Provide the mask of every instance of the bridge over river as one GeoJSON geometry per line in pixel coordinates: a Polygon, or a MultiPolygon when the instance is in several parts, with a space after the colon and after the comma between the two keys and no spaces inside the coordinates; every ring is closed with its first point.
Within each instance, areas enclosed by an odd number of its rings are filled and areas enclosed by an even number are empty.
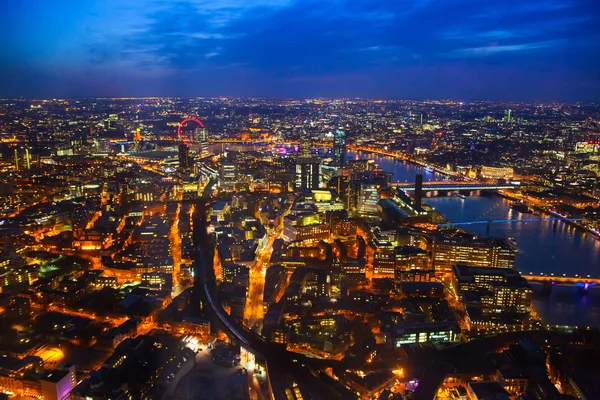
{"type": "MultiPolygon", "coordinates": [[[[427,182],[423,182],[422,187],[422,191],[446,191],[481,190],[497,190],[516,189],[522,186],[518,183],[496,183],[472,181],[466,181],[462,182],[456,181],[449,181],[433,182],[429,181],[427,182]]],[[[400,183],[392,183],[391,186],[407,191],[414,191],[416,187],[415,183],[400,183]]]]}

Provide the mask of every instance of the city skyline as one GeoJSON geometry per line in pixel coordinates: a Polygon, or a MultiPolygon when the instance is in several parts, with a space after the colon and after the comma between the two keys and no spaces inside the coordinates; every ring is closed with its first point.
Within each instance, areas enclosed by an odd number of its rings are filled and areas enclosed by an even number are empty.
{"type": "Polygon", "coordinates": [[[438,101],[310,100],[165,98],[89,99],[38,101],[16,99],[0,100],[0,296],[0,394],[47,399],[163,398],[170,400],[216,393],[222,398],[401,400],[405,399],[474,400],[493,396],[505,398],[597,398],[600,274],[600,105],[438,101]]]}
{"type": "Polygon", "coordinates": [[[498,3],[469,0],[22,0],[3,3],[0,24],[0,194],[0,399],[81,400],[132,399],[373,400],[600,399],[600,122],[600,3],[593,0],[506,0],[498,3]]]}
{"type": "Polygon", "coordinates": [[[531,0],[524,2],[504,2],[501,6],[470,1],[432,2],[335,2],[325,5],[312,2],[260,0],[251,4],[231,0],[226,2],[186,1],[169,4],[152,1],[129,2],[125,7],[116,1],[79,3],[75,8],[68,0],[50,3],[31,1],[9,4],[4,15],[1,72],[0,96],[45,98],[157,96],[304,97],[359,97],[393,99],[434,99],[530,101],[539,102],[566,101],[597,101],[600,83],[597,70],[600,53],[595,45],[599,36],[597,4],[585,1],[569,2],[531,0]]]}

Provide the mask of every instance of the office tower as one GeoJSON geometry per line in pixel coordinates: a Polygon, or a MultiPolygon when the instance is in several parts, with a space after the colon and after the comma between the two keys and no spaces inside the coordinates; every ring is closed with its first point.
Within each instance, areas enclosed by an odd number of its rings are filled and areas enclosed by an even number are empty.
{"type": "Polygon", "coordinates": [[[432,246],[432,261],[436,275],[441,275],[451,273],[453,266],[461,264],[473,267],[504,268],[514,268],[515,263],[516,251],[504,239],[482,239],[460,238],[444,238],[435,240],[432,246]]]}
{"type": "Polygon", "coordinates": [[[185,143],[181,143],[179,146],[179,152],[178,156],[179,164],[180,168],[185,169],[189,167],[190,165],[189,152],[189,148],[185,143]]]}
{"type": "Polygon", "coordinates": [[[380,199],[379,192],[380,184],[373,182],[365,181],[367,182],[360,182],[358,187],[357,206],[357,215],[364,218],[378,218],[378,210],[377,205],[380,199]]]}
{"type": "Polygon", "coordinates": [[[511,123],[512,121],[512,110],[510,109],[506,109],[504,113],[504,121],[508,123],[511,123]]]}
{"type": "Polygon", "coordinates": [[[299,138],[300,140],[298,157],[304,158],[308,158],[311,157],[311,153],[312,141],[310,135],[304,130],[302,130],[299,138]]]}
{"type": "Polygon", "coordinates": [[[345,133],[343,127],[339,127],[334,131],[333,146],[333,165],[340,167],[344,167],[346,164],[346,148],[345,133]]]}
{"type": "Polygon", "coordinates": [[[238,177],[238,170],[236,162],[232,160],[227,160],[223,162],[222,167],[220,171],[220,180],[233,183],[237,181],[238,177]]]}
{"type": "Polygon", "coordinates": [[[418,174],[416,175],[415,186],[415,190],[414,199],[415,207],[416,209],[420,209],[422,204],[422,190],[423,176],[422,174],[418,174]]]}
{"type": "Polygon", "coordinates": [[[308,158],[299,158],[297,161],[297,166],[296,170],[297,174],[297,186],[301,189],[318,188],[320,185],[320,164],[318,158],[314,157],[308,158]]]}
{"type": "Polygon", "coordinates": [[[298,155],[296,167],[296,186],[301,189],[320,188],[320,160],[318,156],[313,156],[311,153],[311,141],[305,131],[303,131],[300,137],[299,155],[298,155]]]}
{"type": "Polygon", "coordinates": [[[14,153],[15,169],[17,172],[24,169],[28,171],[31,167],[31,154],[28,147],[23,148],[15,148],[14,153]]]}
{"type": "Polygon", "coordinates": [[[209,146],[207,132],[206,128],[202,127],[197,127],[194,132],[194,142],[198,144],[198,150],[201,157],[206,157],[209,153],[209,146]]]}

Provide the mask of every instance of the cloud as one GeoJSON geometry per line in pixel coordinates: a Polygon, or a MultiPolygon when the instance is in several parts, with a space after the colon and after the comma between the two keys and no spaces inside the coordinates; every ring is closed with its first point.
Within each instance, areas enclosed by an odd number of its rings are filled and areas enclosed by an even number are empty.
{"type": "MultiPolygon", "coordinates": [[[[89,0],[75,5],[67,0],[60,0],[35,7],[23,0],[10,5],[14,21],[0,28],[6,41],[0,45],[8,56],[0,58],[0,70],[17,70],[27,64],[29,73],[44,74],[48,69],[62,77],[79,74],[100,81],[122,81],[122,87],[141,92],[133,82],[148,88],[175,88],[193,93],[195,83],[204,90],[254,90],[284,94],[305,93],[309,89],[326,96],[328,88],[334,93],[347,94],[344,83],[361,93],[386,92],[399,86],[408,70],[416,93],[438,73],[442,82],[451,79],[458,81],[460,69],[466,74],[476,70],[487,77],[486,68],[509,66],[512,74],[519,75],[519,66],[524,70],[569,71],[583,82],[596,75],[600,64],[600,4],[592,0],[505,0],[501,3],[472,0],[278,0],[89,0]],[[299,81],[313,82],[314,86],[294,86],[299,81]],[[483,64],[482,70],[472,68],[483,64]]],[[[477,79],[470,74],[464,79],[477,79]]]]}
{"type": "Polygon", "coordinates": [[[554,41],[549,41],[529,43],[525,43],[505,45],[493,44],[487,46],[471,48],[458,49],[455,53],[460,56],[467,56],[482,57],[508,53],[528,52],[541,49],[546,49],[560,46],[564,43],[559,40],[552,40],[554,41]]]}

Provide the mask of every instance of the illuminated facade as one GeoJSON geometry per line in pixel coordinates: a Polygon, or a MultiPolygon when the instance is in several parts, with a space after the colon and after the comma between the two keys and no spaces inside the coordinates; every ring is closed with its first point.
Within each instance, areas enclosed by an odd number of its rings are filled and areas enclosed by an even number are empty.
{"type": "Polygon", "coordinates": [[[396,284],[403,282],[428,282],[432,280],[434,275],[429,256],[427,252],[417,247],[409,246],[403,246],[395,249],[395,270],[394,279],[396,284]]]}
{"type": "Polygon", "coordinates": [[[238,181],[238,167],[235,161],[229,160],[225,160],[221,167],[219,178],[219,186],[222,187],[232,188],[234,184],[238,181]]]}
{"type": "Polygon", "coordinates": [[[296,189],[320,188],[320,160],[316,157],[301,158],[299,157],[297,161],[296,168],[296,189]]]}
{"type": "Polygon", "coordinates": [[[515,263],[516,251],[508,243],[503,240],[491,239],[465,239],[446,238],[435,240],[432,246],[432,261],[434,270],[437,275],[448,274],[452,272],[452,267],[459,264],[476,267],[505,268],[514,268],[515,263]]]}
{"type": "Polygon", "coordinates": [[[306,132],[302,132],[300,139],[300,145],[298,157],[296,163],[296,189],[303,189],[320,188],[320,172],[321,167],[319,157],[311,155],[311,141],[306,132]]]}
{"type": "Polygon", "coordinates": [[[378,203],[380,199],[379,194],[379,189],[380,185],[375,183],[360,182],[360,185],[358,195],[356,212],[358,216],[365,218],[374,218],[378,217],[378,203]]]}
{"type": "Polygon", "coordinates": [[[344,127],[339,127],[334,131],[333,142],[333,165],[340,167],[344,167],[346,164],[346,145],[344,127]]]}
{"type": "Polygon", "coordinates": [[[514,169],[511,167],[500,167],[482,166],[480,175],[484,179],[489,179],[498,180],[500,179],[505,180],[509,180],[513,179],[514,175],[514,169]]]}
{"type": "Polygon", "coordinates": [[[194,139],[196,147],[200,157],[205,157],[209,155],[209,145],[207,132],[206,128],[202,127],[197,127],[194,131],[194,139]]]}
{"type": "Polygon", "coordinates": [[[458,336],[459,330],[455,323],[451,322],[435,322],[431,323],[401,324],[392,326],[386,335],[388,347],[398,348],[403,345],[419,343],[436,343],[453,342],[458,340],[458,336]]]}
{"type": "Polygon", "coordinates": [[[376,251],[374,254],[373,268],[374,278],[392,277],[395,274],[396,260],[395,254],[393,250],[385,249],[387,250],[376,251]]]}
{"type": "Polygon", "coordinates": [[[283,222],[283,237],[290,241],[303,240],[319,240],[328,239],[330,235],[330,226],[327,224],[322,222],[319,214],[310,212],[302,212],[304,213],[291,214],[284,217],[283,222]]]}
{"type": "Polygon", "coordinates": [[[479,310],[476,314],[480,314],[485,318],[497,314],[511,313],[516,314],[528,314],[531,310],[532,289],[525,279],[514,269],[508,268],[490,268],[472,267],[464,265],[458,265],[453,268],[452,286],[465,304],[467,309],[475,307],[479,310]]]}

